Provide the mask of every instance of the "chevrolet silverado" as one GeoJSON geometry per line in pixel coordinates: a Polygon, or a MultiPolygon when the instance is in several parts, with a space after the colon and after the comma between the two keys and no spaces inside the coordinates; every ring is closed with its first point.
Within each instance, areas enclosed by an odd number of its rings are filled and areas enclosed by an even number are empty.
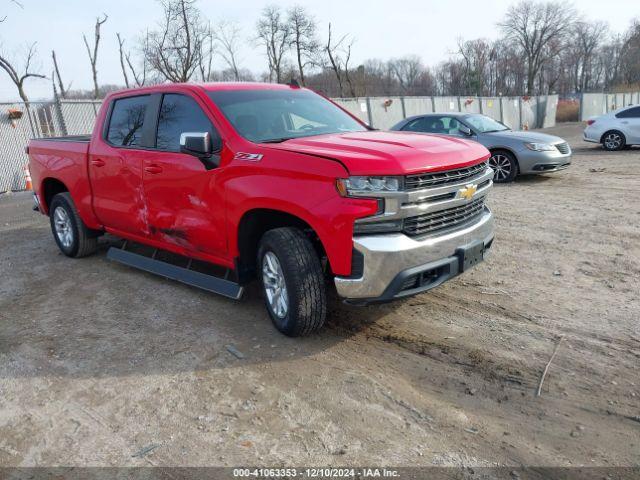
{"type": "Polygon", "coordinates": [[[256,277],[260,280],[268,313],[277,329],[290,336],[304,335],[321,328],[326,316],[326,290],[333,284],[339,296],[347,302],[360,305],[393,300],[429,290],[480,262],[493,242],[493,215],[484,203],[492,186],[493,170],[486,164],[490,154],[480,143],[438,135],[375,131],[326,97],[300,86],[250,83],[167,84],[115,92],[105,98],[91,135],[30,140],[28,148],[36,209],[49,217],[53,236],[60,250],[69,257],[82,257],[97,251],[98,237],[106,233],[123,240],[111,243],[107,256],[113,260],[236,299],[242,296],[244,285],[256,277]]]}

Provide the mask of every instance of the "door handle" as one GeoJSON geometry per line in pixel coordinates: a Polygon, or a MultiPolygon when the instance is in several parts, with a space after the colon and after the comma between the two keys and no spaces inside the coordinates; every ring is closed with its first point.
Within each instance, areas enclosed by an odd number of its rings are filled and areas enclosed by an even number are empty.
{"type": "Polygon", "coordinates": [[[101,167],[105,165],[105,161],[101,159],[92,159],[91,162],[91,164],[97,167],[101,167]]]}
{"type": "Polygon", "coordinates": [[[154,165],[149,165],[145,167],[144,168],[145,172],[149,173],[150,174],[158,174],[162,172],[164,170],[160,166],[153,164],[154,165]]]}

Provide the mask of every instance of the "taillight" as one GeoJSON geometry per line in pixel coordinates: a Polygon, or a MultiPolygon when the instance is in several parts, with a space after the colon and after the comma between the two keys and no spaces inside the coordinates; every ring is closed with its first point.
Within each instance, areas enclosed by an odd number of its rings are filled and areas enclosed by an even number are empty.
{"type": "Polygon", "coordinates": [[[595,123],[595,120],[590,119],[592,120],[587,120],[587,125],[589,126],[595,123]]]}

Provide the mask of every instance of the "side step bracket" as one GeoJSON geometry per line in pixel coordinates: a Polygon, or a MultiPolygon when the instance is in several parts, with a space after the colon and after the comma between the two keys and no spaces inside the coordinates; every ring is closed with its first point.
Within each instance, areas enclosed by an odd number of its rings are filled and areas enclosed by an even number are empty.
{"type": "Polygon", "coordinates": [[[138,254],[120,248],[112,247],[108,251],[107,258],[111,260],[174,280],[208,291],[222,295],[236,300],[240,299],[243,293],[243,287],[236,283],[225,279],[191,270],[138,254]]]}

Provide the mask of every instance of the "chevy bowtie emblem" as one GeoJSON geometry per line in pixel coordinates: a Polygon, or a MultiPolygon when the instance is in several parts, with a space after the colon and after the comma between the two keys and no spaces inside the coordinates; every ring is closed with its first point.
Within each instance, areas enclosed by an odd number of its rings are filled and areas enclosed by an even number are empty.
{"type": "Polygon", "coordinates": [[[466,198],[464,199],[470,200],[473,196],[477,190],[477,185],[475,184],[468,184],[464,188],[459,190],[459,197],[466,198]]]}

